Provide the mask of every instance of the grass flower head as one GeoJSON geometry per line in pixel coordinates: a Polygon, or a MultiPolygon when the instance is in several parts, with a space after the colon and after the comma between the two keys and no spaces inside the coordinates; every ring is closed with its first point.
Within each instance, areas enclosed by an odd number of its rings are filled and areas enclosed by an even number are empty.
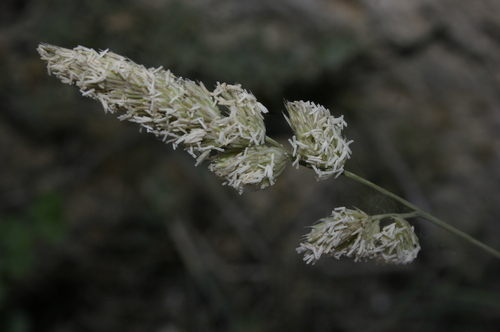
{"type": "Polygon", "coordinates": [[[276,147],[260,146],[254,146],[239,150],[229,150],[218,155],[209,166],[209,169],[225,180],[224,185],[228,185],[233,187],[241,193],[246,186],[252,189],[263,189],[274,184],[277,178],[284,169],[289,158],[285,151],[276,147]]]}
{"type": "Polygon", "coordinates": [[[287,120],[295,134],[290,141],[293,148],[294,164],[297,165],[301,163],[306,166],[312,168],[316,173],[318,180],[323,180],[333,175],[336,177],[342,173],[345,162],[350,158],[351,152],[349,147],[350,141],[346,141],[341,132],[347,125],[342,116],[337,118],[333,117],[328,109],[310,102],[297,101],[285,103],[288,113],[287,120]]]}
{"type": "Polygon", "coordinates": [[[347,125],[342,116],[334,118],[326,107],[303,101],[286,102],[285,106],[288,112],[286,119],[295,134],[290,140],[293,149],[290,153],[279,143],[267,136],[263,115],[268,111],[251,93],[237,84],[218,83],[213,91],[209,91],[203,84],[174,76],[170,71],[160,68],[147,68],[117,54],[105,50],[100,52],[81,46],[71,49],[41,43],[37,49],[42,59],[46,61],[49,74],[53,74],[64,83],[77,86],[83,95],[99,101],[107,113],[118,113],[118,119],[133,122],[175,148],[181,146],[196,159],[196,165],[205,160],[210,161],[209,169],[224,180],[223,184],[233,187],[241,193],[245,189],[264,189],[274,184],[289,160],[297,167],[301,165],[313,169],[318,181],[342,174],[379,192],[397,201],[413,211],[405,215],[393,214],[370,216],[359,210],[336,208],[329,217],[320,220],[305,237],[297,251],[304,254],[304,260],[308,263],[314,263],[324,256],[352,258],[356,261],[373,259],[380,263],[403,264],[413,261],[419,253],[420,246],[413,227],[403,218],[420,217],[426,219],[500,258],[500,252],[478,241],[402,198],[351,172],[344,170],[344,165],[351,155],[350,142],[341,133],[347,125]],[[381,223],[385,219],[391,219],[390,224],[381,223]]]}
{"type": "Polygon", "coordinates": [[[379,263],[402,264],[412,262],[416,257],[420,249],[419,243],[413,228],[402,218],[394,217],[394,222],[380,229],[380,219],[376,216],[370,216],[359,210],[352,210],[341,207],[335,209],[331,216],[320,220],[305,237],[305,241],[297,249],[297,253],[304,253],[304,260],[308,263],[314,263],[324,255],[334,257],[338,259],[342,256],[353,258],[355,262],[368,259],[374,259],[379,263]]]}
{"type": "Polygon", "coordinates": [[[176,77],[169,71],[161,68],[147,68],[117,54],[107,51],[100,52],[80,46],[72,50],[42,43],[38,49],[43,60],[47,61],[49,73],[53,73],[64,83],[75,85],[80,88],[83,95],[100,101],[106,113],[120,113],[119,119],[134,122],[159,137],[164,141],[172,144],[174,148],[181,144],[200,163],[212,153],[221,152],[228,148],[240,148],[263,144],[265,139],[265,127],[262,114],[268,111],[255,98],[252,94],[244,90],[238,85],[219,84],[213,93],[209,91],[202,85],[189,80],[176,77]],[[222,113],[221,108],[228,109],[227,115],[222,113]]]}

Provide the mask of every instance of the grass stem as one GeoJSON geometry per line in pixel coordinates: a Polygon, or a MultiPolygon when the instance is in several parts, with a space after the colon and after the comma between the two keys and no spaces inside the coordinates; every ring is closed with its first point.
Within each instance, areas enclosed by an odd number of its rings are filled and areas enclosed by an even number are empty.
{"type": "Polygon", "coordinates": [[[438,218],[423,210],[408,201],[397,195],[365,179],[353,173],[348,171],[344,171],[343,174],[347,177],[370,187],[375,190],[395,200],[414,211],[421,217],[450,232],[489,253],[499,259],[500,259],[500,252],[497,250],[488,246],[467,234],[459,230],[438,218]]]}

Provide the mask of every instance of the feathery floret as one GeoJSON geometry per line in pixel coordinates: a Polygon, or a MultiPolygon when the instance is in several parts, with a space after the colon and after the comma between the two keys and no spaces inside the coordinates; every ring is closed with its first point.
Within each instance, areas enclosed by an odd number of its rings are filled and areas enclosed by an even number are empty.
{"type": "Polygon", "coordinates": [[[284,150],[276,147],[258,146],[247,147],[243,150],[229,150],[219,154],[209,166],[209,169],[225,180],[224,185],[228,185],[233,187],[241,193],[245,187],[249,187],[253,189],[263,189],[274,184],[277,178],[284,169],[289,158],[284,150]]]}
{"type": "Polygon", "coordinates": [[[350,157],[351,151],[349,148],[350,141],[346,141],[341,135],[342,129],[347,125],[342,116],[337,118],[333,117],[327,109],[311,102],[296,101],[286,103],[288,114],[287,120],[295,134],[290,141],[293,148],[294,165],[302,164],[313,169],[316,173],[318,180],[322,180],[334,175],[336,177],[342,173],[344,164],[350,157]]]}

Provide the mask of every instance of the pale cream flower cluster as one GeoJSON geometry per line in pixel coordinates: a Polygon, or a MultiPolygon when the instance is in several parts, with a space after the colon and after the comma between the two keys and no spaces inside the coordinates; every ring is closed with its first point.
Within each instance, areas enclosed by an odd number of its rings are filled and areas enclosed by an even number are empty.
{"type": "Polygon", "coordinates": [[[254,187],[263,188],[273,183],[284,167],[283,159],[287,152],[278,153],[277,149],[268,150],[276,161],[265,164],[259,164],[259,169],[266,169],[262,173],[240,166],[235,168],[234,164],[241,161],[241,155],[248,156],[253,155],[253,149],[259,148],[260,153],[269,148],[265,146],[266,131],[262,114],[268,110],[250,93],[238,85],[218,84],[213,92],[208,91],[201,83],[197,84],[189,80],[175,77],[170,71],[159,68],[146,68],[122,56],[106,51],[99,52],[80,46],[72,50],[42,43],[38,49],[43,60],[47,61],[49,73],[53,73],[64,83],[77,85],[84,95],[100,101],[106,112],[120,112],[119,119],[137,123],[175,148],[180,144],[192,155],[197,158],[197,165],[206,159],[216,160],[210,168],[220,175],[227,174],[221,170],[221,161],[217,162],[217,154],[222,154],[226,163],[232,164],[231,178],[225,182],[241,192],[247,183],[254,187]],[[231,153],[225,153],[229,149],[231,153]]]}
{"type": "Polygon", "coordinates": [[[374,259],[379,262],[393,264],[404,264],[412,262],[417,256],[420,246],[413,227],[405,220],[396,215],[389,217],[394,221],[380,229],[380,222],[383,217],[370,216],[359,210],[353,210],[340,207],[335,209],[329,217],[320,220],[305,237],[305,241],[297,249],[297,253],[304,253],[304,260],[308,263],[315,263],[322,255],[334,257],[338,259],[342,256],[353,258],[356,262],[361,260],[374,259]]]}
{"type": "Polygon", "coordinates": [[[290,158],[283,149],[259,145],[248,147],[243,150],[232,150],[219,154],[215,160],[209,165],[209,169],[225,180],[224,184],[237,188],[241,191],[246,187],[253,189],[263,189],[274,184],[275,180],[275,174],[280,174],[283,170],[290,158]]]}
{"type": "MultiPolygon", "coordinates": [[[[152,133],[175,148],[181,146],[197,160],[196,165],[207,159],[210,163],[208,168],[224,180],[223,184],[233,187],[242,193],[245,188],[263,189],[274,184],[289,160],[296,166],[303,165],[314,169],[318,180],[342,174],[345,162],[351,155],[348,141],[341,135],[346,123],[342,117],[335,118],[325,107],[309,102],[299,101],[285,103],[289,114],[286,118],[295,134],[290,141],[293,148],[292,153],[266,135],[263,115],[267,110],[254,96],[239,85],[218,84],[211,93],[203,84],[176,77],[170,71],[159,68],[146,68],[126,58],[108,51],[99,52],[80,46],[72,50],[42,43],[38,48],[41,58],[47,62],[49,74],[54,73],[62,82],[79,87],[83,95],[100,101],[106,113],[119,113],[119,119],[137,123],[148,132],[152,133]]],[[[356,261],[371,258],[388,263],[407,263],[415,258],[420,248],[412,227],[404,220],[395,216],[393,223],[380,229],[380,220],[369,216],[361,211],[339,208],[334,210],[332,216],[321,220],[306,237],[306,241],[296,250],[304,253],[304,260],[308,263],[314,263],[323,255],[352,257],[356,261]]]]}
{"type": "Polygon", "coordinates": [[[353,141],[346,141],[341,132],[347,125],[342,116],[337,118],[330,115],[330,111],[322,106],[310,102],[298,101],[285,103],[288,113],[287,120],[295,134],[290,141],[293,147],[294,165],[302,164],[313,169],[316,173],[318,180],[323,180],[333,175],[338,176],[343,172],[343,168],[346,160],[350,158],[351,152],[348,145],[353,141]]]}
{"type": "Polygon", "coordinates": [[[46,44],[42,44],[38,49],[43,59],[48,62],[48,71],[53,73],[64,83],[73,84],[80,88],[83,95],[99,100],[106,111],[124,113],[118,118],[138,123],[146,129],[176,146],[182,144],[187,147],[190,153],[203,156],[199,159],[204,159],[212,150],[221,151],[226,147],[243,147],[264,144],[265,128],[262,113],[268,112],[263,105],[257,102],[255,97],[237,85],[219,84],[214,92],[209,92],[203,85],[177,77],[159,67],[147,69],[122,56],[106,51],[100,52],[80,46],[72,50],[46,44]],[[222,115],[219,104],[228,109],[228,116],[222,115]]]}

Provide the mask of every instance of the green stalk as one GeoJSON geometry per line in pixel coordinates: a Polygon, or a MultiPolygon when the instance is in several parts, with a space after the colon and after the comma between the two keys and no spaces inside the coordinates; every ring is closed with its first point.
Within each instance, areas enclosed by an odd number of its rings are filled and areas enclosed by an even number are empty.
{"type": "Polygon", "coordinates": [[[347,177],[370,187],[383,194],[399,202],[405,206],[417,212],[419,216],[456,235],[467,241],[472,244],[484,250],[499,259],[500,259],[500,252],[495,249],[490,247],[479,241],[467,234],[457,229],[443,221],[432,215],[428,213],[406,200],[397,195],[355,174],[348,171],[344,171],[343,174],[347,177]]]}
{"type": "Polygon", "coordinates": [[[371,216],[373,220],[374,219],[378,219],[381,220],[387,218],[394,217],[398,217],[402,219],[405,219],[419,217],[421,216],[419,212],[418,211],[414,211],[414,212],[405,213],[403,214],[395,213],[391,213],[376,215],[371,216]]]}

